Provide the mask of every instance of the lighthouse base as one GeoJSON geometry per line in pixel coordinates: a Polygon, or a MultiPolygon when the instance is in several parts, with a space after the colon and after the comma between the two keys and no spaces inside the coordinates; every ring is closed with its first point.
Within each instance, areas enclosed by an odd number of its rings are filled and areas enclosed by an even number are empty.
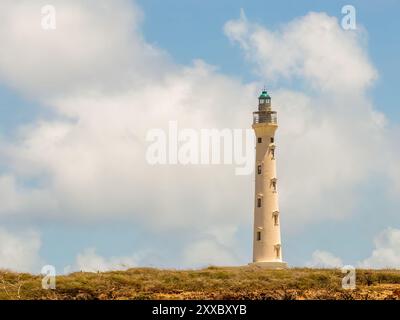
{"type": "Polygon", "coordinates": [[[269,269],[287,269],[288,267],[286,262],[278,261],[271,261],[267,262],[257,262],[249,263],[249,266],[253,267],[269,269]]]}

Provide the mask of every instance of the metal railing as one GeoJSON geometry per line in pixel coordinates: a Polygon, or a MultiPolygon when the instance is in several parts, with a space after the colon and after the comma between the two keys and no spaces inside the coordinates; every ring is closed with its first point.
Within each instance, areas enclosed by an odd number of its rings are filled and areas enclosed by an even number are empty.
{"type": "Polygon", "coordinates": [[[263,123],[276,124],[277,124],[277,112],[275,111],[255,111],[257,112],[253,112],[253,124],[263,123]]]}

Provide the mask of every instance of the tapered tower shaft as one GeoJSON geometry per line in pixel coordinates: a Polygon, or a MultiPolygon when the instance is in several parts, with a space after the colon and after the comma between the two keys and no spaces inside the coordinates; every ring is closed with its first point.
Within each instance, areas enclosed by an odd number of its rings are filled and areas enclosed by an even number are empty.
{"type": "Polygon", "coordinates": [[[259,98],[258,111],[253,113],[253,127],[256,137],[255,187],[254,218],[253,243],[253,264],[273,268],[286,268],[286,263],[282,261],[281,233],[280,232],[280,214],[278,200],[278,183],[276,171],[276,152],[275,133],[278,127],[277,120],[277,112],[272,110],[271,99],[267,91],[263,91],[259,98]]]}

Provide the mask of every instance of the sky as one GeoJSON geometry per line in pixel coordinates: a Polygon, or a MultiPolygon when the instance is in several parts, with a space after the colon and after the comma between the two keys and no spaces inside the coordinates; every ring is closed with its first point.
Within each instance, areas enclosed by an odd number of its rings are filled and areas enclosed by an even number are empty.
{"type": "Polygon", "coordinates": [[[99,0],[76,1],[4,0],[0,8],[0,268],[38,273],[45,264],[55,265],[57,273],[119,269],[138,266],[174,268],[198,268],[210,265],[244,265],[252,261],[253,175],[235,175],[235,165],[151,165],[146,161],[147,133],[154,128],[167,129],[170,121],[177,121],[178,127],[198,130],[210,128],[249,129],[260,91],[266,85],[278,114],[277,154],[283,258],[290,266],[335,267],[346,265],[369,268],[400,267],[400,151],[398,142],[400,125],[397,88],[400,49],[398,12],[400,4],[394,0],[374,1],[211,1],[99,0]],[[50,4],[56,9],[56,29],[46,30],[41,27],[43,6],[50,4]],[[345,30],[342,26],[342,6],[353,5],[356,13],[356,30],[345,30]]]}

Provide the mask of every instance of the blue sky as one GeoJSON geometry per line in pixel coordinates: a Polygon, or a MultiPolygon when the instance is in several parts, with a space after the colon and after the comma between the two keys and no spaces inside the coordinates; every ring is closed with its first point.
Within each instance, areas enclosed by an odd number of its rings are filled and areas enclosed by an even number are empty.
{"type": "Polygon", "coordinates": [[[195,0],[183,1],[175,0],[164,3],[154,0],[139,2],[144,11],[146,16],[143,27],[144,34],[149,41],[156,44],[165,49],[178,61],[182,63],[189,63],[195,58],[201,58],[212,64],[217,66],[224,72],[248,80],[253,80],[254,76],[241,51],[231,45],[222,32],[223,25],[229,20],[238,16],[242,7],[249,19],[271,28],[276,28],[297,17],[302,16],[311,11],[324,12],[339,19],[343,17],[340,9],[345,5],[350,4],[356,7],[358,23],[364,26],[368,33],[368,52],[374,64],[379,71],[379,79],[372,89],[372,97],[380,109],[389,113],[391,119],[398,120],[400,116],[396,95],[396,82],[400,68],[398,56],[400,49],[399,37],[396,31],[399,27],[397,14],[400,4],[394,0],[385,0],[378,3],[372,0],[362,1],[306,1],[285,0],[277,2],[271,1],[220,1],[205,3],[195,0]]]}
{"type": "MultiPolygon", "coordinates": [[[[134,204],[128,208],[123,207],[127,198],[121,196],[121,202],[109,207],[100,187],[97,194],[97,179],[95,186],[90,190],[85,189],[86,181],[82,189],[73,183],[78,183],[79,177],[69,179],[69,175],[63,175],[64,169],[74,171],[79,164],[74,162],[66,165],[63,157],[74,159],[74,155],[64,150],[60,151],[60,158],[54,156],[51,161],[38,164],[42,159],[34,149],[44,133],[40,129],[39,123],[61,123],[63,129],[66,122],[77,120],[78,127],[84,132],[93,133],[85,125],[91,122],[82,111],[85,107],[83,101],[91,101],[95,106],[98,101],[101,106],[104,92],[99,89],[100,97],[96,97],[93,103],[91,95],[97,90],[97,80],[101,85],[110,83],[113,75],[107,80],[109,69],[99,65],[97,73],[96,66],[86,67],[90,70],[95,71],[93,76],[85,78],[86,74],[77,76],[77,86],[83,84],[79,89],[73,88],[71,92],[60,88],[56,95],[55,100],[50,99],[40,90],[32,79],[21,80],[21,74],[31,73],[33,77],[38,76],[37,83],[44,83],[44,89],[48,80],[52,83],[52,76],[56,85],[62,88],[66,82],[69,87],[68,78],[69,70],[54,71],[45,67],[48,62],[49,68],[53,68],[52,62],[47,61],[37,70],[43,70],[44,78],[33,68],[24,65],[20,68],[16,65],[15,78],[7,69],[0,64],[0,134],[3,159],[0,163],[1,175],[15,177],[16,189],[16,201],[24,201],[31,196],[31,191],[37,189],[44,190],[43,196],[16,209],[3,208],[0,212],[0,223],[11,239],[15,233],[16,244],[27,230],[33,230],[37,233],[41,243],[40,248],[30,248],[26,250],[37,250],[35,263],[31,262],[22,265],[28,265],[30,270],[38,272],[43,263],[55,265],[58,272],[63,272],[65,266],[74,266],[77,256],[89,248],[94,248],[103,261],[107,261],[114,257],[130,257],[140,265],[147,265],[165,267],[193,266],[198,267],[214,263],[224,264],[224,261],[215,260],[212,256],[208,261],[205,253],[204,259],[192,263],[189,258],[185,258],[189,250],[200,248],[204,251],[217,252],[222,251],[221,256],[228,256],[227,263],[244,264],[251,261],[252,221],[252,178],[231,177],[235,183],[225,182],[233,187],[225,192],[235,194],[232,198],[225,196],[222,201],[233,201],[229,204],[220,203],[214,206],[223,210],[228,210],[236,206],[242,210],[248,210],[248,217],[242,212],[235,213],[235,217],[226,232],[232,238],[228,241],[219,241],[218,236],[214,236],[213,222],[206,214],[207,228],[200,224],[197,229],[195,220],[201,219],[202,210],[215,207],[211,204],[203,207],[203,202],[214,201],[213,196],[205,193],[204,198],[197,198],[186,192],[184,188],[192,187],[200,193],[206,189],[208,183],[224,185],[223,175],[214,181],[213,173],[206,171],[203,178],[197,178],[193,181],[179,180],[181,173],[168,170],[161,172],[163,186],[160,190],[167,190],[171,184],[170,202],[166,200],[160,201],[159,205],[139,205],[143,199],[148,200],[148,195],[141,194],[142,190],[150,190],[146,187],[141,187],[140,182],[129,184],[124,178],[119,182],[118,177],[126,175],[125,171],[113,173],[112,169],[102,182],[116,184],[112,187],[118,191],[119,187],[123,193],[132,191],[132,202],[138,202],[137,208],[134,204]],[[170,221],[184,217],[184,212],[193,210],[193,214],[187,227],[176,226],[165,223],[169,227],[152,226],[159,220],[163,220],[165,215],[174,210],[179,211],[178,217],[173,217],[170,221]],[[92,197],[106,208],[99,216],[94,218],[91,209],[87,209],[83,199],[73,193],[74,188],[90,193],[88,197],[92,197]],[[56,214],[49,213],[43,214],[54,199],[59,200],[63,205],[56,214]],[[126,218],[125,209],[132,212],[134,219],[126,218]],[[75,105],[67,110],[67,105],[72,102],[66,98],[71,98],[75,105]],[[229,231],[231,227],[236,228],[233,237],[229,231]],[[84,87],[92,81],[96,84],[92,87],[84,87]],[[190,184],[198,182],[205,185],[196,186],[190,184]],[[32,147],[33,153],[23,153],[32,147]],[[199,246],[189,247],[193,242],[199,246]],[[17,214],[7,214],[14,210],[17,214]],[[167,180],[176,178],[173,183],[167,180]],[[36,137],[33,142],[28,138],[36,137]],[[240,194],[244,200],[238,200],[240,194]],[[194,211],[192,206],[200,208],[194,211]],[[60,74],[65,74],[64,80],[60,74]],[[9,146],[16,146],[15,150],[9,146]],[[239,185],[239,190],[234,188],[239,185]],[[62,78],[58,83],[58,77],[62,78]],[[209,234],[213,235],[209,240],[209,234]],[[57,162],[61,163],[59,168],[57,162]]],[[[95,26],[85,25],[90,31],[84,29],[90,36],[93,31],[97,36],[102,30],[96,23],[103,21],[105,27],[110,26],[110,35],[114,36],[120,32],[117,26],[121,25],[121,30],[125,30],[129,37],[135,28],[139,29],[146,43],[153,45],[168,56],[160,65],[171,63],[172,72],[179,74],[182,67],[197,69],[193,65],[193,60],[200,59],[206,63],[216,67],[215,71],[210,72],[210,83],[215,83],[212,87],[215,92],[219,91],[217,86],[222,82],[227,84],[221,86],[220,98],[214,98],[218,102],[223,101],[224,94],[231,95],[231,92],[224,92],[226,87],[238,88],[237,92],[231,96],[232,101],[238,101],[239,97],[241,104],[250,101],[252,90],[258,91],[262,83],[272,90],[271,94],[274,100],[274,91],[277,92],[277,100],[281,103],[292,101],[281,90],[288,90],[297,94],[304,94],[304,99],[309,98],[314,103],[330,100],[326,92],[320,93],[310,90],[307,78],[301,75],[283,79],[277,76],[277,80],[269,82],[269,71],[259,74],[253,72],[263,63],[275,57],[259,57],[245,51],[232,36],[230,39],[224,27],[228,21],[238,21],[241,9],[245,12],[249,25],[257,25],[267,30],[279,33],[282,28],[295,19],[301,19],[311,12],[325,12],[328,16],[335,17],[340,21],[342,16],[341,9],[343,5],[350,4],[356,8],[357,23],[365,32],[367,44],[357,42],[367,57],[367,66],[373,66],[378,75],[371,86],[366,86],[363,90],[361,102],[355,98],[349,100],[365,105],[371,104],[374,110],[385,115],[387,122],[387,128],[377,132],[383,136],[392,135],[384,130],[391,130],[398,132],[397,128],[400,121],[400,112],[398,106],[397,81],[400,68],[400,63],[398,58],[400,54],[400,44],[398,32],[400,25],[398,18],[400,4],[394,0],[374,1],[299,1],[290,0],[277,1],[217,1],[173,0],[169,1],[140,0],[133,2],[143,11],[144,21],[130,31],[128,22],[123,24],[116,20],[112,21],[104,19],[108,15],[100,10],[98,16],[93,19],[95,26]],[[215,78],[219,76],[224,78],[218,82],[215,78]]],[[[324,250],[335,256],[340,257],[344,264],[357,264],[373,255],[373,251],[388,247],[392,244],[400,227],[398,193],[397,189],[391,185],[390,178],[383,176],[379,170],[371,173],[371,168],[377,164],[382,165],[377,159],[377,162],[365,167],[364,171],[349,182],[349,187],[343,193],[338,186],[328,186],[315,184],[316,188],[321,189],[321,201],[328,199],[325,206],[317,206],[312,208],[307,215],[306,202],[294,202],[289,205],[283,204],[284,208],[292,209],[290,216],[282,212],[282,235],[284,259],[292,266],[302,266],[311,262],[317,265],[319,261],[318,253],[314,258],[313,253],[319,250],[324,250]],[[337,202],[347,202],[351,198],[357,198],[350,214],[336,219],[335,214],[329,213],[341,210],[340,206],[336,207],[337,202]],[[380,233],[389,240],[380,247],[374,244],[374,240],[380,233]],[[297,219],[293,208],[297,208],[302,212],[297,219]],[[336,193],[340,197],[335,203],[336,193]],[[331,191],[332,198],[328,197],[331,191]]],[[[362,123],[354,130],[353,145],[344,142],[344,146],[358,146],[364,144],[369,140],[357,140],[357,137],[365,136],[363,129],[357,129],[362,127],[362,123]]],[[[293,180],[286,177],[285,170],[290,163],[287,158],[279,169],[288,185],[293,180]]],[[[288,133],[283,132],[279,138],[285,148],[291,144],[286,140],[294,137],[288,133]]],[[[249,114],[248,123],[250,127],[251,115],[248,111],[253,109],[256,103],[256,95],[253,95],[253,105],[248,104],[249,109],[240,111],[244,115],[249,114]]],[[[384,153],[393,161],[394,165],[387,165],[396,172],[396,155],[391,155],[390,150],[395,144],[384,153]]],[[[368,154],[368,150],[380,147],[379,142],[357,152],[357,156],[368,154]]],[[[114,168],[114,164],[104,162],[96,170],[102,174],[108,168],[114,168]]],[[[21,50],[21,46],[8,39],[9,47],[5,50],[21,50]]],[[[85,146],[87,136],[80,141],[68,140],[72,146],[85,146]]],[[[165,85],[162,79],[157,85],[157,77],[148,76],[146,70],[143,78],[150,77],[156,87],[165,85]]],[[[105,61],[110,64],[107,54],[108,50],[113,54],[112,49],[106,47],[104,56],[100,55],[99,61],[105,61]]],[[[193,90],[201,92],[202,88],[198,87],[198,83],[203,83],[196,78],[193,82],[193,90]]],[[[94,154],[93,159],[106,154],[108,150],[105,146],[100,152],[94,154]]],[[[114,101],[123,104],[127,99],[124,93],[114,101]]],[[[116,152],[123,160],[125,153],[117,149],[112,149],[109,153],[116,152]]],[[[55,1],[56,10],[62,11],[62,2],[55,1]]],[[[400,255],[390,260],[391,266],[400,260],[400,255]]],[[[317,111],[318,116],[324,119],[329,113],[317,111]]],[[[220,222],[216,222],[217,234],[220,226],[224,230],[225,226],[220,222]]],[[[79,156],[75,159],[82,159],[85,154],[79,147],[79,156]]],[[[126,174],[132,180],[136,180],[135,172],[126,174]]],[[[74,54],[78,49],[71,49],[76,45],[73,41],[69,50],[74,54]]],[[[342,159],[336,155],[332,151],[332,157],[336,162],[342,159]]],[[[75,60],[81,63],[90,64],[89,60],[81,59],[75,60]]],[[[146,129],[154,124],[144,122],[143,125],[146,129]]],[[[120,63],[118,58],[112,58],[116,66],[120,63]]],[[[359,70],[355,68],[347,70],[350,74],[359,70]]],[[[67,137],[69,139],[78,136],[78,132],[67,137]]],[[[0,188],[4,192],[2,200],[10,194],[0,188]]],[[[12,16],[11,9],[2,13],[12,16]]],[[[222,110],[227,110],[231,105],[221,106],[222,110]]],[[[101,137],[96,130],[92,137],[101,137]]],[[[200,121],[200,125],[207,127],[208,123],[200,121]]],[[[352,113],[352,117],[357,121],[357,113],[352,113]]],[[[105,120],[106,116],[100,118],[100,124],[105,120]]],[[[376,258],[367,261],[372,262],[380,261],[376,258]]],[[[149,106],[145,100],[140,100],[143,104],[149,106]]],[[[250,37],[243,41],[252,42],[250,37]]],[[[0,34],[1,40],[7,36],[0,34]]],[[[245,124],[246,120],[235,124],[245,124]]],[[[360,160],[360,156],[350,166],[360,160]]],[[[97,47],[88,53],[96,52],[97,47]]],[[[350,130],[346,133],[352,135],[353,131],[350,130]]],[[[282,189],[292,190],[289,186],[282,189]]],[[[121,7],[127,4],[121,1],[121,7]]],[[[70,62],[66,53],[66,62],[70,62]]],[[[139,70],[139,79],[143,77],[139,70]]],[[[232,109],[237,111],[240,105],[232,109]]],[[[217,121],[213,124],[225,124],[217,121]]],[[[394,255],[400,253],[394,249],[394,255]]],[[[40,53],[40,46],[35,48],[40,53]]],[[[103,110],[103,106],[99,109],[100,114],[103,110]]],[[[97,14],[97,8],[92,15],[97,14]]],[[[142,59],[140,52],[138,60],[142,59]]],[[[349,61],[355,58],[349,56],[349,61]]],[[[57,65],[53,70],[59,70],[57,65]]],[[[32,192],[32,197],[38,196],[32,192]]],[[[81,10],[88,10],[84,6],[81,10]]],[[[29,26],[29,19],[25,23],[29,26]]],[[[121,89],[117,88],[117,95],[121,89]]],[[[283,109],[282,114],[288,112],[283,109]]],[[[2,262],[0,254],[0,268],[2,262]]],[[[321,262],[330,265],[327,261],[321,262]]],[[[116,47],[120,44],[117,40],[116,47]]],[[[26,52],[31,52],[28,47],[26,52]]],[[[338,184],[343,183],[338,179],[338,184]]],[[[133,118],[137,115],[133,112],[133,118]]],[[[215,221],[220,220],[216,216],[215,221]]],[[[16,262],[16,268],[20,267],[16,262]]],[[[133,162],[132,167],[137,165],[133,162]]],[[[7,5],[13,6],[11,2],[7,5]]],[[[336,49],[341,50],[341,46],[336,49]]],[[[55,136],[64,129],[60,130],[55,136]]],[[[131,159],[130,155],[126,158],[131,159]]]]}

